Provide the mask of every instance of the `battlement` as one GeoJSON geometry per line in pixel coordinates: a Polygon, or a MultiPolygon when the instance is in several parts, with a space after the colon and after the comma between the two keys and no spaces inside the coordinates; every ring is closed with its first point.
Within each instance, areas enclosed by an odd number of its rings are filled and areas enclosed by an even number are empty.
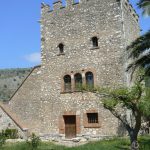
{"type": "MultiPolygon", "coordinates": [[[[79,5],[83,3],[88,3],[88,1],[86,0],[65,0],[65,3],[62,3],[62,0],[55,0],[57,1],[53,2],[52,6],[49,5],[44,3],[41,4],[42,11],[46,12],[44,13],[49,12],[54,12],[58,10],[66,8],[70,8],[74,6],[75,5],[79,4],[79,5]]],[[[135,20],[137,23],[139,19],[139,17],[132,5],[130,4],[129,0],[123,0],[122,3],[123,3],[123,7],[128,10],[135,20]]],[[[118,3],[122,1],[120,0],[116,0],[117,3],[118,1],[118,3]]]]}
{"type": "Polygon", "coordinates": [[[41,9],[45,9],[49,11],[46,12],[50,12],[64,8],[67,8],[80,3],[82,3],[86,0],[65,0],[65,4],[62,3],[62,0],[55,0],[57,1],[53,2],[52,6],[49,5],[44,3],[41,3],[41,9]]]}
{"type": "Polygon", "coordinates": [[[124,0],[123,3],[124,8],[128,11],[130,12],[131,16],[133,16],[134,20],[138,23],[139,19],[139,15],[138,15],[133,7],[130,3],[129,0],[124,0]]]}
{"type": "Polygon", "coordinates": [[[62,1],[63,0],[57,0],[54,2],[53,3],[51,6],[47,4],[43,3],[41,3],[41,8],[44,9],[49,10],[46,12],[53,12],[53,11],[65,8],[68,8],[72,6],[86,2],[86,0],[65,0],[64,4],[62,1]]]}
{"type": "Polygon", "coordinates": [[[56,0],[58,1],[53,2],[53,9],[56,10],[61,8],[62,6],[62,1],[60,0],[56,0]]]}

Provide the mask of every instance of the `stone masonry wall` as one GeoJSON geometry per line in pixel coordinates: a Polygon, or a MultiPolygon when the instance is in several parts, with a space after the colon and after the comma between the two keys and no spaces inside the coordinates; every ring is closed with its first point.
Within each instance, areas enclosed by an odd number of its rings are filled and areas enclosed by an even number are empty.
{"type": "Polygon", "coordinates": [[[38,66],[33,69],[31,73],[28,77],[23,84],[12,98],[9,103],[8,105],[10,109],[16,113],[23,121],[27,126],[29,128],[29,132],[34,132],[37,134],[39,133],[40,129],[41,122],[40,113],[40,109],[41,109],[40,105],[41,105],[40,101],[41,85],[40,80],[41,82],[40,75],[41,71],[40,70],[40,66],[38,66]]]}
{"type": "MultiPolygon", "coordinates": [[[[127,81],[126,77],[124,64],[125,60],[125,48],[127,42],[126,38],[130,36],[127,32],[129,32],[125,23],[123,25],[123,18],[129,22],[128,28],[136,26],[135,29],[138,29],[137,24],[134,24],[131,18],[121,6],[121,2],[114,0],[93,0],[89,1],[85,0],[80,0],[80,3],[72,4],[73,1],[67,0],[67,7],[62,7],[60,1],[54,3],[54,10],[50,10],[49,4],[42,4],[41,29],[41,46],[42,62],[41,66],[34,69],[23,84],[15,94],[9,103],[9,107],[17,113],[28,126],[30,132],[34,132],[42,136],[47,136],[60,138],[65,136],[64,133],[64,124],[63,115],[70,114],[76,115],[77,121],[77,136],[98,136],[96,137],[117,135],[119,132],[118,128],[119,124],[118,120],[107,110],[103,106],[100,98],[91,93],[76,92],[72,90],[70,93],[65,93],[63,89],[63,79],[64,75],[71,75],[72,83],[76,73],[81,73],[84,80],[86,71],[92,71],[94,75],[94,80],[95,86],[103,87],[106,86],[112,87],[126,85],[127,81]],[[97,127],[89,128],[85,123],[85,112],[98,112],[99,118],[99,123],[97,127]],[[99,46],[95,48],[92,47],[91,38],[97,36],[99,46]],[[60,43],[64,44],[64,53],[60,55],[58,46],[60,43]]],[[[135,38],[131,38],[129,41],[135,38]]]]}
{"type": "Polygon", "coordinates": [[[92,94],[86,94],[74,92],[72,93],[62,93],[62,84],[63,76],[67,74],[71,75],[73,77],[75,73],[80,73],[83,75],[83,70],[93,70],[95,83],[98,87],[107,86],[124,85],[126,81],[125,82],[123,63],[123,53],[124,49],[122,39],[122,27],[121,8],[119,3],[114,0],[102,1],[104,0],[82,1],[79,4],[67,6],[67,7],[59,9],[60,4],[56,3],[54,8],[58,10],[49,11],[48,5],[42,5],[42,12],[41,23],[42,57],[41,76],[43,80],[41,88],[42,88],[42,113],[44,117],[43,126],[43,133],[49,133],[55,135],[59,135],[59,118],[63,116],[64,112],[73,111],[80,116],[80,137],[87,134],[94,135],[117,135],[118,120],[111,115],[110,112],[104,109],[99,99],[92,94]],[[93,109],[99,111],[101,127],[99,128],[85,128],[83,124],[83,115],[86,111],[93,109]],[[99,46],[96,50],[92,48],[91,37],[97,36],[99,40],[99,46]],[[64,43],[64,55],[59,55],[59,51],[58,46],[60,43],[64,43]]]}
{"type": "MultiPolygon", "coordinates": [[[[128,0],[123,0],[121,6],[122,4],[122,16],[123,32],[124,44],[125,50],[124,65],[125,69],[126,69],[131,60],[129,62],[128,58],[128,54],[126,50],[127,46],[129,46],[134,40],[140,36],[139,18],[139,17],[136,13],[131,4],[129,4],[128,0]]],[[[126,76],[127,84],[130,85],[131,85],[131,72],[125,72],[126,76]]]]}
{"type": "Polygon", "coordinates": [[[25,131],[21,130],[22,129],[18,127],[18,125],[5,113],[0,107],[0,132],[3,130],[8,129],[6,128],[13,129],[17,129],[18,130],[18,134],[20,138],[25,138],[26,136],[26,135],[25,131]]]}
{"type": "Polygon", "coordinates": [[[124,30],[124,34],[125,38],[124,36],[126,43],[125,41],[125,46],[129,46],[131,43],[132,42],[137,38],[140,36],[139,18],[139,17],[136,13],[132,6],[132,4],[131,6],[128,2],[128,0],[124,0],[123,2],[122,0],[122,12],[123,18],[124,30]]]}

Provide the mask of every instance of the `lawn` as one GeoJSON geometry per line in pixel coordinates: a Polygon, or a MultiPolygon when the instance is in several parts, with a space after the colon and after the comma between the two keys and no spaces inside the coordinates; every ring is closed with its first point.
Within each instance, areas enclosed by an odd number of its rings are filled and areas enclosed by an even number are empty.
{"type": "MultiPolygon", "coordinates": [[[[109,140],[95,142],[91,142],[87,144],[77,147],[68,148],[68,147],[61,146],[52,144],[53,143],[41,143],[37,150],[128,150],[130,149],[130,145],[129,140],[125,139],[114,139],[112,140],[107,141],[109,140]]],[[[24,143],[9,144],[7,143],[0,149],[3,150],[31,150],[31,149],[28,144],[24,143]]],[[[139,138],[140,144],[140,150],[150,150],[150,136],[145,136],[147,137],[141,137],[139,138]]]]}

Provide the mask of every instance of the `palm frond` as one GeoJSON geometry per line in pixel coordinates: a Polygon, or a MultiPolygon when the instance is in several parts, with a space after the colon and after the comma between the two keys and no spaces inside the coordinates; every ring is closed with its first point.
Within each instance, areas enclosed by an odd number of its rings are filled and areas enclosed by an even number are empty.
{"type": "Polygon", "coordinates": [[[150,65],[149,67],[150,61],[150,51],[144,55],[139,56],[139,58],[135,59],[133,62],[128,65],[127,70],[127,71],[131,69],[132,68],[134,70],[139,67],[145,68],[146,73],[147,72],[150,72],[150,65]]]}
{"type": "Polygon", "coordinates": [[[141,8],[142,8],[150,5],[150,0],[141,0],[136,4],[141,8]]]}
{"type": "Polygon", "coordinates": [[[146,16],[150,16],[150,0],[140,0],[138,4],[136,5],[140,6],[138,7],[143,9],[143,15],[146,16]]]}
{"type": "Polygon", "coordinates": [[[148,32],[138,38],[133,42],[132,42],[130,46],[127,47],[127,49],[129,53],[129,58],[133,57],[134,58],[138,58],[140,55],[142,53],[148,49],[150,48],[150,29],[148,32]]]}

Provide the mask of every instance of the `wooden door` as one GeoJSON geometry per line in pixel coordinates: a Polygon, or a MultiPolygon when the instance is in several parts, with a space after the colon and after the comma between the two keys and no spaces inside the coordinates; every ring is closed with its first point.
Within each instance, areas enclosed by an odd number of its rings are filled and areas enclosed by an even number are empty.
{"type": "Polygon", "coordinates": [[[64,116],[65,126],[65,137],[68,138],[72,138],[76,137],[76,116],[64,116]]]}

